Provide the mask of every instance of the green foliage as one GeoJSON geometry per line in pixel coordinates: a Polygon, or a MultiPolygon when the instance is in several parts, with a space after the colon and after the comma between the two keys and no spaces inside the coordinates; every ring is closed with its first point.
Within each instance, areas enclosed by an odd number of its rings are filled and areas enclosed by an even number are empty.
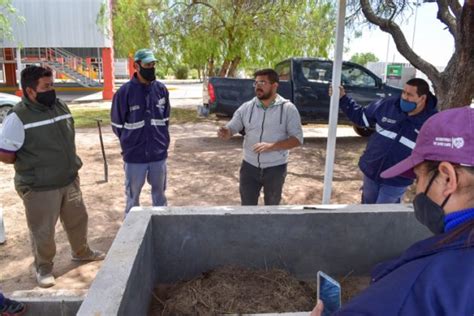
{"type": "Polygon", "coordinates": [[[161,69],[156,69],[155,74],[158,79],[165,79],[166,75],[161,69]]]}
{"type": "MultiPolygon", "coordinates": [[[[129,57],[131,55],[137,50],[141,48],[149,48],[151,45],[151,33],[150,29],[151,23],[148,8],[154,7],[153,1],[149,0],[115,0],[112,15],[112,24],[114,40],[114,48],[116,57],[123,58],[129,57]]],[[[105,13],[102,9],[100,15],[104,16],[105,13]]]]}
{"type": "Polygon", "coordinates": [[[367,65],[368,62],[378,62],[379,60],[374,54],[369,52],[370,53],[357,53],[352,56],[350,60],[352,62],[357,63],[364,66],[367,65]]]}
{"type": "Polygon", "coordinates": [[[189,72],[188,77],[190,77],[192,79],[200,79],[200,75],[198,71],[199,70],[194,69],[190,69],[189,72]]]}
{"type": "Polygon", "coordinates": [[[190,68],[202,71],[206,68],[208,74],[216,74],[218,69],[223,74],[233,75],[239,67],[255,69],[272,65],[290,56],[310,56],[327,57],[329,48],[332,44],[335,23],[334,0],[301,0],[297,1],[285,0],[187,0],[183,1],[163,0],[159,1],[143,0],[116,0],[112,16],[115,50],[117,57],[126,57],[137,49],[150,46],[157,52],[158,62],[156,68],[160,73],[165,74],[183,64],[190,68]]]}
{"type": "Polygon", "coordinates": [[[7,39],[11,40],[13,37],[11,25],[10,21],[15,20],[20,23],[24,23],[24,17],[17,14],[17,10],[13,6],[10,0],[0,0],[0,39],[7,39]]]}
{"type": "Polygon", "coordinates": [[[328,57],[328,51],[333,42],[333,34],[335,27],[335,14],[332,2],[324,1],[299,1],[295,3],[290,3],[288,8],[280,15],[269,16],[267,20],[262,23],[260,27],[260,33],[252,44],[258,49],[257,54],[252,54],[248,62],[258,67],[272,66],[277,62],[289,57],[296,56],[328,57]]]}
{"type": "Polygon", "coordinates": [[[224,74],[239,66],[255,68],[274,65],[278,61],[291,56],[314,56],[327,57],[332,40],[335,23],[333,2],[328,0],[316,1],[263,0],[259,1],[247,0],[234,1],[230,0],[208,0],[206,1],[161,1],[159,9],[149,11],[153,22],[152,40],[164,63],[173,69],[178,64],[186,64],[192,68],[199,69],[207,68],[208,72],[212,74],[212,69],[220,68],[224,74]]]}
{"type": "Polygon", "coordinates": [[[189,70],[187,66],[185,65],[181,65],[177,66],[174,72],[175,78],[178,79],[188,79],[188,72],[189,70]]]}

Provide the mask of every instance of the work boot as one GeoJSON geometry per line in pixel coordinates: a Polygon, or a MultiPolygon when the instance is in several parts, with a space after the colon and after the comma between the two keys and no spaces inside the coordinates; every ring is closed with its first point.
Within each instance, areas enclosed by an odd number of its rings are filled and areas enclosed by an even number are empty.
{"type": "Polygon", "coordinates": [[[97,261],[104,260],[106,254],[104,252],[97,250],[93,250],[91,249],[89,253],[85,256],[78,257],[73,255],[72,258],[73,261],[97,261]]]}
{"type": "Polygon", "coordinates": [[[36,277],[38,285],[43,288],[47,288],[55,285],[55,280],[54,276],[50,273],[43,274],[39,272],[36,272],[36,277]]]}

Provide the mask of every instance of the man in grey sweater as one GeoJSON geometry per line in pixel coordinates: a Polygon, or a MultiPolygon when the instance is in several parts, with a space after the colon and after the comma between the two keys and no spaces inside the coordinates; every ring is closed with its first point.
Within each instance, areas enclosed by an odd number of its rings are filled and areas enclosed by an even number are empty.
{"type": "Polygon", "coordinates": [[[279,205],[281,198],[282,190],[286,175],[289,149],[299,146],[303,144],[303,134],[299,112],[293,104],[276,93],[279,82],[278,74],[272,69],[263,69],[254,73],[255,81],[254,85],[256,97],[240,106],[234,114],[230,122],[218,130],[218,137],[226,141],[233,135],[243,130],[245,131],[243,147],[243,160],[240,171],[240,192],[242,205],[257,205],[260,192],[263,186],[265,205],[279,205]]]}

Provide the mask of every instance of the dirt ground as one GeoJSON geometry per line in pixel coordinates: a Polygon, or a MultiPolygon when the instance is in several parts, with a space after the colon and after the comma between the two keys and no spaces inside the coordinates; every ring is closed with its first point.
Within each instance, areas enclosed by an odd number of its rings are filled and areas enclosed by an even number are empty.
{"type": "MultiPolygon", "coordinates": [[[[242,137],[235,137],[226,143],[216,137],[217,123],[212,121],[202,123],[191,123],[171,126],[170,131],[172,138],[169,152],[168,167],[168,184],[167,195],[170,206],[191,206],[239,205],[240,201],[238,190],[238,172],[241,161],[242,137]]],[[[109,182],[104,182],[103,162],[101,153],[98,133],[96,129],[77,129],[76,144],[84,165],[80,172],[82,190],[89,214],[89,239],[92,247],[105,251],[109,249],[115,236],[123,221],[124,199],[124,178],[123,167],[118,141],[109,128],[104,128],[104,140],[109,168],[109,182]]],[[[28,232],[22,204],[14,189],[13,182],[14,172],[12,166],[0,164],[0,204],[3,208],[7,242],[0,246],[0,290],[7,293],[19,290],[39,289],[33,276],[33,259],[30,248],[28,232]]],[[[303,147],[292,150],[283,195],[282,204],[320,204],[324,177],[324,165],[327,139],[314,132],[314,128],[305,126],[305,143],[303,147]]],[[[332,203],[349,204],[358,203],[360,198],[361,175],[356,163],[366,144],[366,138],[353,136],[338,138],[334,173],[332,203]]],[[[70,261],[70,249],[64,232],[58,222],[56,235],[57,251],[53,273],[57,279],[57,284],[51,289],[87,289],[101,266],[101,262],[81,264],[70,261]]],[[[145,185],[141,198],[142,205],[149,206],[151,202],[149,186],[145,185]]]]}

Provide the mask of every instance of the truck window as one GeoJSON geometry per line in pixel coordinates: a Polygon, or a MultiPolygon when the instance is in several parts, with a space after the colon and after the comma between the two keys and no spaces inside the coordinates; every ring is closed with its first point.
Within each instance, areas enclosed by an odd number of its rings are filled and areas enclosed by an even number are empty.
{"type": "Polygon", "coordinates": [[[287,62],[286,62],[279,64],[275,67],[275,71],[278,73],[280,81],[281,80],[289,80],[290,78],[290,61],[289,61],[287,62]]]}
{"type": "Polygon", "coordinates": [[[342,72],[342,84],[344,85],[360,87],[369,87],[376,88],[376,82],[375,78],[366,72],[359,68],[349,65],[343,65],[342,72]]]}
{"type": "Polygon", "coordinates": [[[332,63],[324,61],[302,61],[302,71],[304,76],[307,80],[311,82],[328,83],[331,81],[332,71],[332,63]]]}

